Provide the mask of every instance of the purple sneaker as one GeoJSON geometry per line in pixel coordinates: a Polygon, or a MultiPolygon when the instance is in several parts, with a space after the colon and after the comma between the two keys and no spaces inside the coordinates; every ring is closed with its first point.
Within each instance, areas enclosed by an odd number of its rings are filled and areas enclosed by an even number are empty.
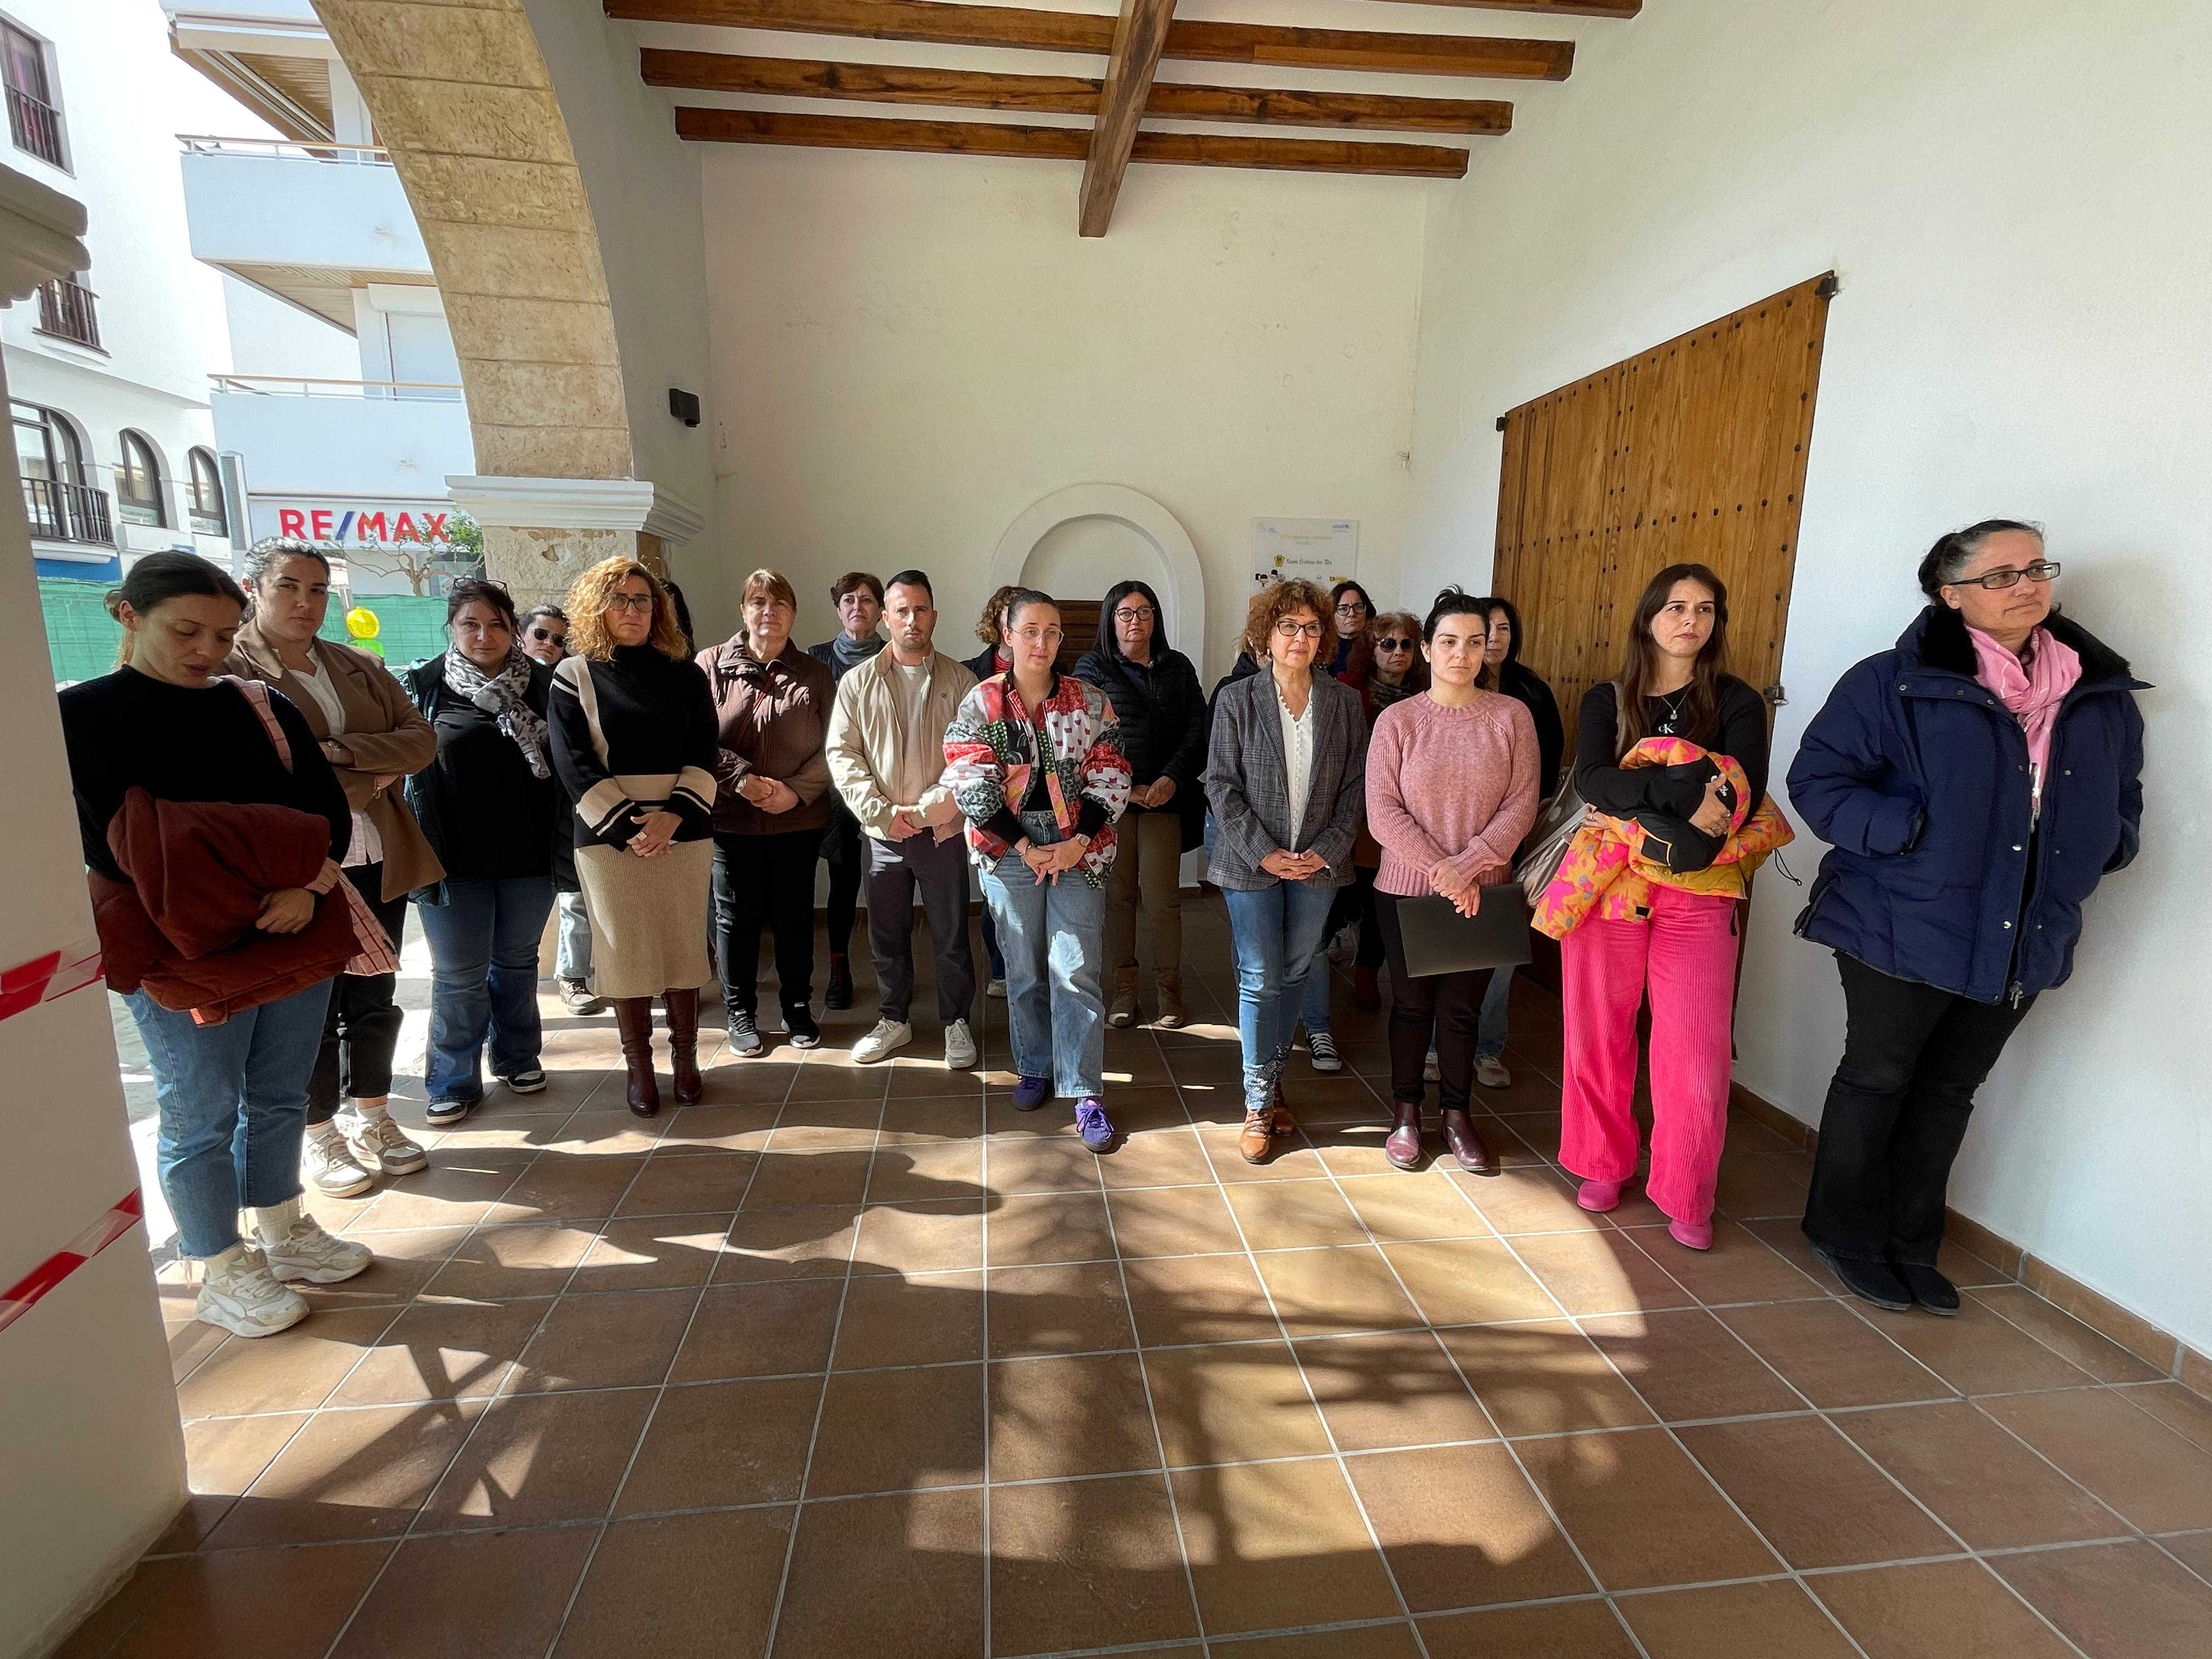
{"type": "Polygon", "coordinates": [[[1115,1132],[1101,1102],[1097,1097],[1086,1096],[1080,1100],[1076,1107],[1075,1120],[1080,1138],[1085,1146],[1095,1152],[1103,1152],[1114,1144],[1115,1132]]]}
{"type": "Polygon", "coordinates": [[[1023,1075],[1018,1080],[1012,1091],[1012,1103],[1018,1111],[1033,1111],[1043,1104],[1052,1093],[1052,1082],[1051,1079],[1023,1075]]]}

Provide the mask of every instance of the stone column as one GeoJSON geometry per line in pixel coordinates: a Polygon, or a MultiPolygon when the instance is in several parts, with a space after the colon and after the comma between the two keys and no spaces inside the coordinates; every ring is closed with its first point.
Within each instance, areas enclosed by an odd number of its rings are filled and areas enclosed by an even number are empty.
{"type": "Polygon", "coordinates": [[[704,522],[697,508],[647,481],[454,476],[446,481],[456,505],[483,527],[487,574],[507,586],[520,609],[547,601],[561,603],[573,581],[588,567],[611,556],[631,556],[663,578],[668,575],[667,550],[696,537],[704,522]]]}

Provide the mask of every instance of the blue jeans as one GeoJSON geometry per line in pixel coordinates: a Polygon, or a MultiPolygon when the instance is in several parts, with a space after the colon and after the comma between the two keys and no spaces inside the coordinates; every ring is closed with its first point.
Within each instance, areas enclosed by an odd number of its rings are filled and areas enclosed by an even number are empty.
{"type": "Polygon", "coordinates": [[[1478,1059],[1497,1059],[1503,1052],[1507,1042],[1510,987],[1515,969],[1508,964],[1493,969],[1487,992],[1480,1009],[1478,1037],[1475,1053],[1478,1059]]]}
{"type": "Polygon", "coordinates": [[[159,1109],[157,1164],[163,1191],[179,1228],[180,1254],[195,1258],[214,1257],[239,1242],[238,1210],[280,1205],[302,1193],[299,1170],[310,1079],[321,1045],[332,981],[325,981],[293,995],[234,1015],[219,1024],[198,1026],[189,1012],[162,1009],[143,990],[126,998],[154,1072],[159,1109]]]}
{"type": "Polygon", "coordinates": [[[556,973],[557,977],[589,982],[592,966],[592,934],[583,896],[580,891],[559,893],[556,902],[560,917],[557,933],[556,973]]]}
{"type": "MultiPolygon", "coordinates": [[[[981,884],[1005,957],[1011,1047],[1016,1071],[1024,1077],[1052,1078],[1057,1094],[1066,1098],[1103,1095],[1104,1011],[1101,988],[1106,890],[1089,884],[1077,868],[1041,885],[1021,858],[1011,853],[981,872],[981,884]]],[[[1042,846],[1060,839],[1050,814],[1028,813],[1021,817],[1031,842],[1042,846]]]]}
{"type": "Polygon", "coordinates": [[[427,1093],[433,1103],[473,1102],[483,1094],[480,1060],[488,1037],[493,1075],[509,1078],[538,1066],[543,1032],[536,994],[538,946],[553,899],[550,877],[516,878],[451,878],[444,882],[445,904],[419,903],[417,916],[430,947],[433,964],[431,1025],[425,1066],[427,1093]]]}
{"type": "Polygon", "coordinates": [[[1309,977],[1316,970],[1325,976],[1326,959],[1316,963],[1335,890],[1310,883],[1277,881],[1256,890],[1224,890],[1239,992],[1238,1017],[1247,1110],[1259,1109],[1268,1104],[1308,996],[1309,977]]]}

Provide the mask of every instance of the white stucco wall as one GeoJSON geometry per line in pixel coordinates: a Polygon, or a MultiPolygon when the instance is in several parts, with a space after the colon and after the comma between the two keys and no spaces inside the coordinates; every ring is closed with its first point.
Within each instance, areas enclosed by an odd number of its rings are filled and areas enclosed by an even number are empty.
{"type": "MultiPolygon", "coordinates": [[[[2203,685],[2212,653],[2188,592],[2206,562],[2212,412],[2203,372],[2212,356],[2212,227],[2197,206],[2212,169],[2212,124],[2205,121],[2212,12],[2191,0],[2096,7],[1905,0],[1666,0],[1624,28],[1586,29],[1572,80],[1522,110],[1510,143],[1483,152],[1465,188],[1435,190],[1425,292],[1408,596],[1429,592],[1493,537],[1501,411],[1826,268],[1840,272],[1818,401],[1776,734],[1777,781],[1830,685],[1850,663],[1889,645],[1919,605],[1912,568],[1939,532],[1991,514],[2047,520],[2068,609],[2136,663],[2149,731],[2143,857],[2093,901],[2074,980],[2044,1000],[1984,1090],[1952,1189],[1957,1207],[2204,1350],[2212,1339],[2212,1091],[2201,1056],[2212,900],[2195,869],[2212,803],[2203,685]]],[[[1770,875],[1755,908],[1738,1030],[1740,1079],[1808,1121],[1816,1119],[1842,1039],[1843,1005],[1829,957],[1790,934],[1802,893],[1770,875]]],[[[1802,842],[1791,862],[1808,873],[1822,849],[1802,842]]]]}

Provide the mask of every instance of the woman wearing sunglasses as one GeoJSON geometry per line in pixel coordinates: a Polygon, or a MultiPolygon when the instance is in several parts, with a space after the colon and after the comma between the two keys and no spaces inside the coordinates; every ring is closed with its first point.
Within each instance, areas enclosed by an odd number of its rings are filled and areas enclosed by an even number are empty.
{"type": "Polygon", "coordinates": [[[1826,1097],[1803,1231],[1848,1290],[1882,1308],[1955,1314],[1959,1295],[1936,1267],[1948,1179],[1978,1087],[2040,993],[2067,980],[2087,899],[2104,875],[2126,866],[2138,849],[2143,725],[2127,661],[2053,606],[2058,563],[2046,557],[2042,531],[2019,520],[1991,520],[1942,537],[1917,572],[1929,603],[1891,650],[1864,659],[1845,675],[1807,730],[1788,776],[1791,799],[1811,828],[1831,844],[1796,931],[1835,950],[1849,1014],[1844,1052],[1826,1097]]]}
{"type": "MultiPolygon", "coordinates": [[[[1372,664],[1368,674],[1354,687],[1362,693],[1369,728],[1383,709],[1428,689],[1429,675],[1421,657],[1422,622],[1408,611],[1393,611],[1377,616],[1372,624],[1372,664]]],[[[1339,899],[1339,909],[1350,915],[1357,926],[1353,1006],[1371,1013],[1381,1009],[1378,973],[1387,957],[1375,901],[1374,882],[1382,851],[1363,820],[1353,851],[1353,883],[1339,899]]],[[[1310,981],[1307,1000],[1310,1016],[1315,999],[1310,981]]],[[[1321,1017],[1328,1018],[1324,1002],[1321,1017]]]]}

